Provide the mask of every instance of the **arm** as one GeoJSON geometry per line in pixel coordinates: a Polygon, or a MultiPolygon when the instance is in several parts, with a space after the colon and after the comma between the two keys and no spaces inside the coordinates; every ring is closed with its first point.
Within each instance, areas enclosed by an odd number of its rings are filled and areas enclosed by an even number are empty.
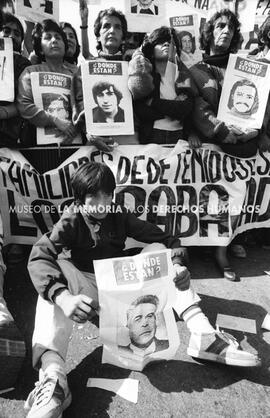
{"type": "Polygon", "coordinates": [[[128,86],[133,96],[134,100],[145,98],[149,96],[153,92],[154,88],[154,84],[152,74],[152,65],[150,62],[143,54],[140,50],[136,50],[129,64],[128,71],[129,76],[128,79],[128,86]]]}
{"type": "Polygon", "coordinates": [[[33,247],[29,259],[28,268],[31,279],[38,293],[46,300],[53,301],[55,295],[60,289],[64,290],[68,288],[66,279],[65,279],[57,262],[57,257],[64,247],[71,248],[73,240],[76,234],[74,232],[75,229],[73,225],[74,221],[72,222],[69,217],[64,218],[62,217],[58,223],[54,227],[51,233],[43,236],[33,247]]]}
{"type": "Polygon", "coordinates": [[[85,0],[80,0],[79,5],[80,14],[81,20],[81,34],[82,50],[82,54],[83,56],[86,60],[93,56],[90,52],[89,48],[88,27],[88,10],[87,1],[85,0]]]}

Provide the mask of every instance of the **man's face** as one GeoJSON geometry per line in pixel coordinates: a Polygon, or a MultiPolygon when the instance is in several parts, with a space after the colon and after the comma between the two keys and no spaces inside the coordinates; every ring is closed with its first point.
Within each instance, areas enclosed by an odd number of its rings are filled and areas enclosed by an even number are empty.
{"type": "Polygon", "coordinates": [[[152,342],[155,336],[156,330],[156,306],[151,303],[141,303],[136,307],[129,313],[128,324],[130,340],[136,346],[140,348],[147,348],[152,342]]]}
{"type": "Polygon", "coordinates": [[[123,38],[122,24],[119,18],[115,16],[105,16],[102,20],[100,31],[100,35],[98,39],[101,43],[102,51],[107,52],[110,54],[116,54],[120,48],[123,38]]]}
{"type": "Polygon", "coordinates": [[[67,120],[69,117],[68,111],[65,109],[64,104],[62,100],[53,100],[50,104],[47,110],[49,114],[55,117],[65,120],[67,120]]]}
{"type": "Polygon", "coordinates": [[[12,39],[13,43],[13,47],[14,51],[19,52],[21,52],[21,46],[23,39],[22,40],[22,35],[20,29],[16,23],[14,22],[8,22],[3,26],[2,33],[4,37],[8,37],[12,39]]]}
{"type": "Polygon", "coordinates": [[[117,110],[118,105],[117,101],[117,97],[114,91],[113,86],[110,86],[109,89],[106,89],[99,93],[96,97],[97,103],[99,107],[103,110],[103,112],[109,115],[116,112],[117,110]]]}
{"type": "Polygon", "coordinates": [[[243,85],[237,87],[234,93],[233,100],[233,105],[236,110],[240,113],[246,113],[250,111],[254,103],[255,98],[256,94],[256,89],[251,86],[243,85]]]}
{"type": "Polygon", "coordinates": [[[181,42],[182,46],[182,50],[187,53],[191,53],[192,49],[192,40],[190,36],[189,35],[185,35],[184,37],[183,35],[181,42]]]}
{"type": "Polygon", "coordinates": [[[214,25],[213,36],[213,44],[212,49],[216,52],[225,52],[229,49],[234,33],[234,29],[233,24],[229,22],[227,17],[226,16],[222,16],[216,20],[214,25]]]}
{"type": "Polygon", "coordinates": [[[153,1],[154,0],[138,0],[138,4],[144,7],[150,7],[153,1]]]}
{"type": "Polygon", "coordinates": [[[93,195],[89,194],[86,195],[85,200],[83,207],[83,213],[92,217],[98,220],[104,219],[107,215],[108,214],[111,207],[112,199],[112,194],[107,194],[101,191],[100,191],[96,193],[98,194],[93,195]]]}

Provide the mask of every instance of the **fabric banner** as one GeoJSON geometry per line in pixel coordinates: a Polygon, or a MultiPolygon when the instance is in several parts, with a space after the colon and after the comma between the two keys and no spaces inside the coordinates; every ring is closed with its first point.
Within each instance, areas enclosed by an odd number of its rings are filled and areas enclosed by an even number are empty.
{"type": "MultiPolygon", "coordinates": [[[[71,89],[72,77],[64,74],[49,72],[31,72],[31,83],[35,105],[45,111],[53,117],[59,118],[59,119],[71,121],[72,117],[71,102],[71,89]]],[[[55,127],[51,126],[37,128],[37,145],[56,143],[62,143],[62,138],[59,134],[59,130],[55,127]]],[[[74,144],[81,144],[82,142],[80,135],[77,135],[72,142],[74,144]]]]}
{"type": "Polygon", "coordinates": [[[59,22],[59,0],[46,0],[42,1],[38,0],[15,0],[15,11],[16,15],[23,17],[28,21],[36,22],[40,22],[45,19],[53,19],[59,22]]]}
{"type": "Polygon", "coordinates": [[[82,63],[82,79],[84,95],[84,104],[86,123],[86,130],[93,135],[97,135],[110,136],[115,134],[120,135],[130,135],[134,134],[134,128],[132,102],[131,94],[128,88],[128,63],[123,61],[106,61],[93,60],[82,63]]]}
{"type": "Polygon", "coordinates": [[[8,38],[0,38],[0,97],[0,101],[14,102],[14,96],[15,92],[14,85],[14,78],[13,55],[13,48],[12,39],[8,38]]]}
{"type": "Polygon", "coordinates": [[[100,335],[103,346],[102,363],[108,363],[125,368],[140,371],[151,361],[168,360],[173,358],[179,346],[179,336],[172,308],[175,302],[176,290],[173,280],[173,269],[170,250],[149,253],[145,252],[133,257],[127,257],[94,261],[94,268],[99,292],[100,318],[100,335]],[[108,275],[111,279],[108,284],[108,275]]]}
{"type": "Polygon", "coordinates": [[[269,94],[270,86],[270,65],[251,60],[231,53],[229,60],[224,79],[223,87],[219,104],[217,119],[225,122],[229,125],[232,124],[244,130],[251,128],[260,129],[262,125],[269,94]]]}
{"type": "Polygon", "coordinates": [[[220,152],[217,147],[208,144],[197,150],[191,150],[185,141],[179,141],[174,148],[155,144],[119,146],[110,154],[99,151],[94,147],[82,146],[58,167],[40,175],[19,152],[5,148],[0,149],[0,205],[3,222],[5,243],[18,243],[33,244],[41,234],[46,233],[58,219],[63,208],[72,202],[72,193],[70,185],[70,178],[78,166],[88,161],[102,161],[110,167],[115,175],[117,187],[114,201],[133,210],[138,217],[156,224],[165,230],[179,237],[185,246],[200,245],[227,245],[234,236],[251,228],[270,227],[270,153],[263,153],[249,159],[240,159],[220,152]]]}

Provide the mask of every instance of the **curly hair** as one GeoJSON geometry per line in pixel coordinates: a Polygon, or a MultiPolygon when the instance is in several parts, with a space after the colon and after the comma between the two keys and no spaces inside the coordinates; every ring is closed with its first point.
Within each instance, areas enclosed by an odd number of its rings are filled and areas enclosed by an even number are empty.
{"type": "MultiPolygon", "coordinates": [[[[108,17],[113,16],[119,19],[121,23],[123,35],[123,41],[126,39],[127,35],[127,21],[125,16],[122,12],[115,9],[116,8],[110,7],[112,8],[101,10],[99,13],[94,23],[94,33],[97,39],[100,35],[100,30],[102,25],[102,21],[104,17],[108,17]]],[[[98,40],[96,49],[100,51],[102,50],[102,46],[100,40],[99,42],[98,40]]]]}
{"type": "Polygon", "coordinates": [[[213,40],[213,36],[214,26],[216,21],[223,16],[227,18],[229,23],[233,25],[234,31],[230,46],[227,52],[232,53],[236,53],[239,48],[242,39],[240,31],[240,23],[237,17],[233,12],[228,9],[223,9],[215,13],[205,24],[201,32],[200,39],[199,38],[200,44],[200,48],[206,52],[206,54],[210,54],[211,44],[213,40]]]}
{"type": "Polygon", "coordinates": [[[54,20],[50,19],[45,19],[40,23],[36,23],[32,32],[32,41],[34,50],[36,55],[41,59],[44,57],[41,44],[42,34],[45,32],[53,31],[57,33],[59,33],[63,40],[65,47],[65,55],[68,49],[68,44],[66,36],[63,30],[54,20]]]}
{"type": "Polygon", "coordinates": [[[123,96],[122,94],[112,83],[104,81],[100,81],[93,86],[92,91],[93,97],[96,104],[98,104],[97,100],[97,96],[101,94],[104,90],[106,90],[110,91],[111,89],[112,88],[115,95],[116,95],[117,99],[117,104],[119,104],[123,96]]]}
{"type": "Polygon", "coordinates": [[[263,50],[265,46],[265,45],[269,47],[270,47],[270,40],[269,36],[270,28],[270,16],[268,16],[264,22],[262,24],[259,29],[259,31],[257,35],[258,39],[258,45],[260,50],[263,50]]]}

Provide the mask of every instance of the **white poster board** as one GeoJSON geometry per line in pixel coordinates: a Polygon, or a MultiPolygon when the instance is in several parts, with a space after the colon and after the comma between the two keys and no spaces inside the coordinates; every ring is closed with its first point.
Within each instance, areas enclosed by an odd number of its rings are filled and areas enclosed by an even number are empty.
{"type": "Polygon", "coordinates": [[[8,38],[0,38],[0,101],[14,102],[14,98],[15,94],[14,89],[14,76],[13,53],[13,48],[12,39],[8,38]]]}
{"type": "Polygon", "coordinates": [[[105,136],[118,135],[130,135],[134,133],[133,111],[131,94],[128,88],[128,63],[123,61],[105,61],[94,60],[82,63],[82,81],[84,96],[84,103],[87,132],[93,135],[101,135],[105,136]]]}
{"type": "Polygon", "coordinates": [[[149,1],[147,5],[144,6],[145,1],[135,0],[125,0],[125,14],[128,24],[128,31],[133,32],[150,32],[155,29],[161,26],[166,25],[165,6],[165,0],[153,0],[149,1]]]}
{"type": "MultiPolygon", "coordinates": [[[[71,121],[72,120],[71,99],[70,97],[71,93],[71,87],[72,77],[64,74],[49,72],[33,72],[31,75],[31,82],[34,101],[36,106],[47,112],[52,116],[71,121]]],[[[37,143],[38,145],[54,143],[62,143],[62,137],[56,136],[59,132],[56,127],[37,127],[37,143]]],[[[73,139],[72,144],[79,144],[82,142],[79,135],[73,139]]]]}
{"type": "Polygon", "coordinates": [[[179,345],[179,336],[172,308],[175,299],[176,289],[173,280],[173,267],[171,259],[171,249],[149,253],[145,252],[133,257],[126,257],[93,261],[99,293],[100,315],[100,336],[104,345],[102,362],[116,365],[125,368],[140,371],[150,362],[165,359],[169,360],[174,356],[179,345]]]}
{"type": "Polygon", "coordinates": [[[37,0],[15,0],[15,11],[16,15],[23,17],[28,21],[36,22],[41,21],[45,19],[53,19],[59,22],[59,0],[43,0],[45,1],[37,0]]]}
{"type": "Polygon", "coordinates": [[[170,18],[170,26],[176,30],[177,36],[179,40],[181,51],[181,59],[185,64],[188,68],[198,62],[202,59],[202,53],[199,48],[199,22],[198,15],[192,14],[193,15],[179,16],[175,16],[170,18]]]}
{"type": "Polygon", "coordinates": [[[219,106],[217,118],[230,125],[234,125],[244,130],[251,128],[257,129],[261,128],[268,99],[270,87],[270,67],[268,64],[255,61],[231,53],[225,75],[219,106]]]}

